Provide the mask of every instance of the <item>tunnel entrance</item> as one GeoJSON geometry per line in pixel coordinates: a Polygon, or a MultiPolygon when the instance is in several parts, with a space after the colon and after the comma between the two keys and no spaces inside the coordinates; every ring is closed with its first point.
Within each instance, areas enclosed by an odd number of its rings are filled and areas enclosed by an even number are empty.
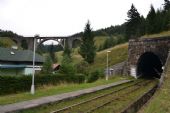
{"type": "Polygon", "coordinates": [[[157,77],[155,78],[160,78],[162,72],[163,72],[162,68],[162,64],[158,56],[151,52],[147,52],[142,55],[141,56],[138,61],[137,70],[137,76],[141,76],[145,78],[152,78],[157,77]]]}

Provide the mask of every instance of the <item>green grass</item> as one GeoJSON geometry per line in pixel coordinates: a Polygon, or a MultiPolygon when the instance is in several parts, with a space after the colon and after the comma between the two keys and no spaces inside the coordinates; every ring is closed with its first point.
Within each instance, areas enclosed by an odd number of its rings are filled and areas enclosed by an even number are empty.
{"type": "MultiPolygon", "coordinates": [[[[127,60],[128,54],[128,43],[124,43],[126,44],[121,44],[105,50],[99,52],[98,51],[94,61],[94,63],[89,65],[89,71],[91,71],[95,69],[97,69],[102,70],[106,68],[106,58],[107,52],[108,50],[112,52],[110,53],[109,54],[109,66],[113,65],[117,63],[123,62],[123,61],[127,60]]],[[[73,63],[76,64],[83,60],[83,59],[78,53],[78,48],[74,49],[73,48],[72,57],[73,63]]],[[[58,59],[58,63],[61,63],[62,59],[62,54],[63,52],[61,51],[56,53],[58,59]]]]}
{"type": "MultiPolygon", "coordinates": [[[[117,90],[121,88],[126,87],[128,85],[134,84],[134,82],[128,82],[128,83],[121,85],[120,85],[106,89],[98,91],[97,92],[84,95],[83,95],[79,97],[67,100],[57,103],[57,102],[52,104],[46,105],[45,105],[38,107],[22,111],[22,113],[49,113],[47,112],[52,111],[58,109],[64,108],[66,106],[70,106],[70,105],[78,103],[84,101],[91,99],[100,95],[106,94],[117,90]]],[[[136,80],[135,82],[137,82],[136,80]]]]}
{"type": "MultiPolygon", "coordinates": [[[[134,84],[134,83],[139,81],[141,80],[136,80],[136,81],[128,83],[114,87],[107,89],[98,91],[98,92],[85,95],[80,96],[80,97],[69,100],[67,100],[57,103],[46,105],[35,108],[22,111],[21,113],[48,113],[57,109],[61,109],[67,106],[74,104],[91,99],[92,98],[96,97],[100,95],[107,94],[127,86],[134,84]]],[[[102,113],[106,112],[107,113],[112,113],[113,111],[113,105],[115,110],[116,109],[120,110],[120,108],[122,109],[127,106],[127,105],[133,101],[145,92],[156,83],[156,81],[146,86],[143,87],[145,88],[142,88],[134,93],[130,94],[130,97],[128,93],[128,97],[122,99],[115,100],[115,104],[116,103],[114,106],[112,102],[109,108],[111,109],[106,108],[97,110],[97,113],[101,112],[102,113]]],[[[129,91],[129,88],[126,89],[121,91],[121,92],[105,97],[102,99],[87,103],[78,107],[75,107],[71,109],[73,110],[69,112],[76,112],[77,110],[78,109],[82,111],[85,111],[93,106],[98,105],[108,100],[109,100],[114,97],[117,97],[123,94],[128,91],[129,91]],[[107,98],[109,99],[106,99],[107,98]]],[[[134,87],[138,87],[137,85],[134,87]]],[[[69,111],[64,111],[67,112],[69,111]]]]}
{"type": "Polygon", "coordinates": [[[14,45],[16,45],[16,43],[9,38],[7,37],[0,37],[0,43],[1,43],[3,47],[7,47],[8,48],[14,45]]]}
{"type": "Polygon", "coordinates": [[[84,89],[97,86],[107,84],[118,81],[122,80],[127,79],[127,78],[119,76],[116,76],[114,77],[108,81],[106,81],[103,79],[101,79],[93,83],[74,84],[70,84],[64,83],[60,85],[56,86],[45,86],[38,89],[36,89],[36,91],[35,95],[31,95],[30,92],[21,93],[17,94],[6,95],[4,96],[0,96],[0,105],[8,104],[13,103],[14,103],[27,100],[35,99],[41,97],[53,95],[55,95],[68,92],[84,89]]]}
{"type": "Polygon", "coordinates": [[[142,36],[141,38],[154,38],[161,37],[170,36],[170,31],[163,31],[163,32],[155,34],[147,35],[142,36]]]}
{"type": "Polygon", "coordinates": [[[103,45],[105,41],[109,36],[96,36],[94,39],[96,48],[98,48],[103,45]]]}
{"type": "Polygon", "coordinates": [[[115,47],[104,50],[97,53],[94,63],[89,66],[89,71],[91,71],[95,69],[99,69],[102,70],[106,68],[106,60],[107,52],[108,50],[112,52],[109,53],[109,66],[113,65],[117,63],[123,62],[123,61],[127,60],[128,54],[128,45],[126,42],[125,44],[121,44],[116,46],[115,47]]]}
{"type": "Polygon", "coordinates": [[[166,73],[166,77],[164,78],[164,82],[162,86],[155,94],[148,104],[146,104],[144,108],[139,112],[142,113],[170,113],[170,82],[169,84],[170,78],[170,60],[169,58],[168,65],[166,73]]]}
{"type": "MultiPolygon", "coordinates": [[[[115,81],[123,79],[120,77],[115,77],[115,78],[107,82],[104,80],[98,80],[98,81],[94,83],[82,84],[68,84],[64,83],[59,86],[46,86],[41,89],[36,90],[36,94],[35,95],[31,95],[29,92],[16,94],[8,95],[4,96],[0,96],[0,105],[12,103],[19,102],[21,101],[33,99],[41,97],[46,96],[57,94],[59,94],[72,91],[83,89],[96,86],[99,85],[110,83],[115,81]]],[[[96,58],[95,57],[95,62],[88,67],[89,71],[91,71],[95,69],[105,69],[106,65],[106,56],[107,50],[110,50],[112,52],[110,53],[109,54],[109,65],[112,65],[123,61],[127,59],[127,54],[128,44],[126,43],[127,44],[122,44],[109,49],[102,51],[98,52],[96,58]]],[[[74,49],[72,55],[73,62],[76,64],[83,60],[81,56],[78,53],[78,49],[74,49]]],[[[61,63],[62,57],[62,52],[57,52],[56,55],[57,53],[58,62],[61,63]]]]}

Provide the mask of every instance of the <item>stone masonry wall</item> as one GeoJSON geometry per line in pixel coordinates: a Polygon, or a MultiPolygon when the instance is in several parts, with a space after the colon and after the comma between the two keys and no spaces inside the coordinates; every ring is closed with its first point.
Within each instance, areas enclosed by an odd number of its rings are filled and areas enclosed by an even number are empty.
{"type": "Polygon", "coordinates": [[[144,54],[146,52],[151,52],[158,56],[160,59],[163,65],[165,64],[167,56],[168,56],[168,52],[170,47],[170,37],[160,37],[156,38],[152,38],[148,39],[150,38],[144,39],[133,39],[129,41],[128,56],[128,58],[127,67],[126,67],[128,72],[126,73],[130,74],[131,67],[132,68],[136,68],[138,64],[138,60],[142,54],[144,54]]]}

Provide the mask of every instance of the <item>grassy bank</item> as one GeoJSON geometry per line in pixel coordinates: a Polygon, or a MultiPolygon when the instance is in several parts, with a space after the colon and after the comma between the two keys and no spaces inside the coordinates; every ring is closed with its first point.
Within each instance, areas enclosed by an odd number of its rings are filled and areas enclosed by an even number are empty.
{"type": "MultiPolygon", "coordinates": [[[[128,54],[128,43],[124,43],[126,44],[121,44],[111,48],[98,52],[97,53],[96,57],[95,58],[94,63],[89,65],[89,71],[91,71],[95,69],[97,69],[104,70],[106,67],[106,58],[107,52],[108,50],[112,52],[109,53],[109,66],[113,65],[117,63],[123,62],[123,61],[127,60],[128,54]]],[[[78,63],[84,59],[78,54],[78,49],[74,49],[72,55],[72,59],[74,64],[78,63]]],[[[57,52],[56,54],[58,58],[59,63],[61,62],[62,58],[62,52],[57,52]]]]}
{"type": "Polygon", "coordinates": [[[161,37],[170,36],[170,31],[166,31],[159,33],[155,34],[147,35],[142,36],[141,38],[154,38],[161,37]]]}
{"type": "Polygon", "coordinates": [[[94,63],[89,66],[89,70],[95,69],[99,69],[104,70],[106,67],[106,60],[107,52],[108,50],[112,52],[109,53],[109,66],[113,65],[117,63],[123,62],[123,61],[127,60],[128,54],[128,43],[124,43],[126,44],[122,44],[115,46],[115,47],[104,50],[97,53],[94,63]]]}
{"type": "Polygon", "coordinates": [[[170,78],[170,60],[169,58],[168,65],[166,73],[166,77],[164,78],[164,82],[161,88],[159,89],[158,90],[150,101],[151,102],[148,102],[140,112],[141,113],[170,113],[170,82],[169,84],[170,78]]]}
{"type": "Polygon", "coordinates": [[[1,96],[0,97],[0,105],[8,104],[13,103],[20,102],[22,101],[34,99],[46,96],[55,95],[68,92],[84,89],[97,86],[107,84],[118,81],[126,79],[129,79],[126,77],[116,76],[107,81],[103,79],[101,79],[93,83],[74,84],[70,84],[64,83],[57,86],[44,86],[38,89],[36,89],[36,91],[35,95],[31,95],[30,92],[28,92],[16,94],[1,96]]]}

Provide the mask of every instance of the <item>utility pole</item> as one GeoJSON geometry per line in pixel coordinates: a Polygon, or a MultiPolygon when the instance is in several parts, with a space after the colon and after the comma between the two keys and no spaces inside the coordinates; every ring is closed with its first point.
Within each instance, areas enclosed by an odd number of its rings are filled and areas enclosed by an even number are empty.
{"type": "Polygon", "coordinates": [[[109,76],[109,53],[112,51],[107,51],[107,69],[106,80],[108,80],[109,76]]]}
{"type": "Polygon", "coordinates": [[[34,79],[35,73],[35,51],[36,41],[36,37],[34,37],[33,40],[34,41],[33,48],[33,64],[32,77],[32,81],[31,90],[31,94],[34,95],[35,91],[34,79]]]}

